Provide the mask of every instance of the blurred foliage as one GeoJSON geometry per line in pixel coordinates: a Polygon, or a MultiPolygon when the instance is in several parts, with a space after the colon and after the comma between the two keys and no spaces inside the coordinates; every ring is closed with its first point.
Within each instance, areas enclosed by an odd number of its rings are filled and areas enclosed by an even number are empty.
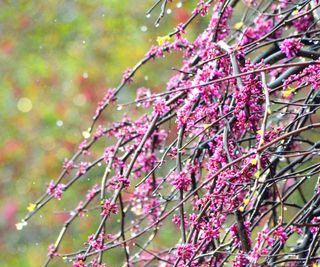
{"type": "MultiPolygon", "coordinates": [[[[1,170],[0,205],[1,214],[0,223],[0,266],[41,266],[45,260],[48,245],[54,241],[64,221],[68,215],[67,209],[75,207],[79,201],[77,195],[88,187],[79,186],[64,196],[68,206],[63,206],[59,201],[53,201],[40,214],[35,216],[23,231],[17,232],[14,224],[25,214],[27,205],[42,194],[50,180],[56,178],[59,173],[63,159],[72,155],[81,139],[81,132],[88,127],[96,105],[107,88],[116,86],[126,68],[134,66],[156,41],[156,36],[162,36],[173,30],[173,26],[187,19],[193,5],[192,1],[184,2],[180,9],[173,3],[168,6],[173,10],[162,21],[160,27],[156,28],[153,23],[159,13],[158,9],[147,19],[144,12],[155,2],[150,0],[144,1],[93,0],[37,1],[7,0],[1,1],[0,18],[0,73],[0,103],[2,115],[0,121],[2,128],[0,132],[0,166],[1,170]]],[[[160,61],[144,67],[142,72],[137,74],[134,85],[120,94],[124,101],[134,97],[136,85],[145,86],[161,90],[169,74],[173,73],[171,66],[179,67],[180,62],[170,55],[161,75],[153,70],[164,63],[160,61]]],[[[95,227],[96,219],[88,217],[84,219],[82,224],[72,228],[63,246],[66,250],[79,246],[79,241],[87,238],[89,228],[95,227]]],[[[197,21],[189,36],[194,36],[205,20],[197,21]]],[[[114,263],[117,259],[117,252],[108,253],[108,261],[114,263]]],[[[109,113],[104,116],[104,122],[114,119],[117,115],[109,113]]],[[[62,262],[54,262],[51,266],[61,266],[62,262]]],[[[87,180],[94,179],[94,173],[87,180]]]]}

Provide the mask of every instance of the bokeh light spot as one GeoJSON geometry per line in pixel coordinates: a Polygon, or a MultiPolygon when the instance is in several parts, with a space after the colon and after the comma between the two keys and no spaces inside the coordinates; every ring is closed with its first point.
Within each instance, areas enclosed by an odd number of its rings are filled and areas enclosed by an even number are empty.
{"type": "Polygon", "coordinates": [[[21,112],[26,113],[30,111],[31,111],[32,107],[32,102],[29,98],[23,97],[19,99],[17,105],[17,109],[21,112]]]}

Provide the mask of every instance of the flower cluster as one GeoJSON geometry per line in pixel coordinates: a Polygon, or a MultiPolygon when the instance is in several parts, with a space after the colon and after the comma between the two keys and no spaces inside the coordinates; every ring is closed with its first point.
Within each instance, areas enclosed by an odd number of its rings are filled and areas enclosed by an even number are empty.
{"type": "Polygon", "coordinates": [[[77,173],[77,176],[80,176],[86,173],[88,166],[88,162],[81,162],[79,165],[77,173]]]}
{"type": "Polygon", "coordinates": [[[164,99],[161,99],[157,100],[154,104],[154,114],[162,115],[169,111],[169,107],[166,104],[164,99]]]}
{"type": "Polygon", "coordinates": [[[123,82],[130,83],[133,81],[132,78],[132,70],[128,68],[125,72],[124,70],[122,81],[123,79],[123,82]]]}
{"type": "Polygon", "coordinates": [[[287,234],[282,226],[278,227],[273,233],[274,237],[279,239],[279,241],[283,244],[285,243],[288,238],[287,234]]]}
{"type": "Polygon", "coordinates": [[[53,195],[56,199],[60,200],[63,192],[65,188],[65,185],[60,183],[56,185],[54,181],[52,179],[48,186],[47,191],[47,192],[49,195],[53,195]]]}
{"type": "Polygon", "coordinates": [[[93,234],[88,237],[88,245],[94,250],[100,250],[104,248],[105,247],[104,242],[105,236],[103,232],[99,234],[97,238],[96,239],[94,234],[93,234]]]}
{"type": "Polygon", "coordinates": [[[48,256],[51,258],[55,256],[58,256],[58,253],[55,251],[57,250],[54,244],[50,244],[48,248],[48,256]]]}
{"type": "Polygon", "coordinates": [[[65,170],[67,174],[69,174],[71,170],[75,167],[74,164],[72,160],[68,160],[66,157],[63,164],[63,169],[65,170]]]}
{"type": "Polygon", "coordinates": [[[172,181],[172,185],[177,189],[184,190],[182,191],[187,191],[189,186],[190,186],[191,182],[191,178],[189,176],[186,172],[183,171],[179,173],[173,173],[171,177],[172,181]]]}
{"type": "Polygon", "coordinates": [[[99,185],[97,184],[93,186],[88,192],[86,196],[86,199],[89,201],[91,201],[94,197],[98,191],[99,187],[99,185]]]}
{"type": "Polygon", "coordinates": [[[117,214],[118,212],[118,205],[112,202],[111,200],[107,199],[103,202],[102,207],[101,217],[102,216],[106,216],[108,217],[112,214],[110,213],[114,214],[117,214]]]}
{"type": "Polygon", "coordinates": [[[285,54],[287,58],[291,58],[295,57],[303,46],[300,39],[292,38],[290,39],[286,39],[281,43],[280,47],[281,51],[285,54]]]}
{"type": "Polygon", "coordinates": [[[182,260],[186,260],[190,259],[193,254],[195,250],[194,246],[191,244],[181,244],[183,245],[178,245],[176,248],[176,255],[182,259],[182,260]]]}

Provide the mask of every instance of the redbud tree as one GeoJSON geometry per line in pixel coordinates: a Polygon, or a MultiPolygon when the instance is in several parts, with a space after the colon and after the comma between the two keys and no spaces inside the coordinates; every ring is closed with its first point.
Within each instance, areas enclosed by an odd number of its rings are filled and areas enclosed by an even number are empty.
{"type": "MultiPolygon", "coordinates": [[[[319,116],[320,100],[320,53],[319,2],[307,0],[294,1],[288,0],[269,1],[263,0],[199,0],[194,2],[194,9],[186,21],[174,26],[174,30],[167,35],[158,37],[157,42],[134,67],[125,70],[118,86],[108,90],[98,104],[88,129],[83,132],[83,139],[74,155],[64,161],[60,176],[50,182],[44,194],[28,207],[29,212],[16,227],[22,229],[32,217],[51,201],[64,201],[64,196],[75,183],[85,183],[83,176],[89,177],[94,169],[103,168],[103,172],[86,194],[78,194],[79,201],[49,247],[46,267],[54,258],[60,258],[62,264],[80,266],[106,266],[106,252],[120,250],[119,266],[272,266],[306,266],[320,261],[320,186],[319,182],[320,128],[319,116]],[[162,58],[170,52],[180,56],[180,68],[172,70],[172,75],[160,92],[134,84],[135,75],[147,64],[162,58]],[[87,238],[71,251],[61,250],[65,235],[88,214],[97,216],[97,223],[91,227],[87,238]],[[210,21],[195,38],[188,38],[188,27],[197,20],[210,21]],[[120,92],[125,92],[129,84],[135,88],[136,98],[124,104],[119,97],[120,92]],[[103,124],[101,118],[111,112],[122,114],[120,120],[103,124]],[[141,111],[142,116],[138,117],[129,113],[132,106],[141,111]],[[104,153],[97,153],[94,148],[99,144],[104,146],[104,153]],[[170,242],[159,242],[162,236],[170,234],[170,242]]],[[[173,0],[157,0],[147,13],[157,17],[155,23],[157,27],[165,15],[169,5],[176,5],[173,0]]],[[[162,69],[154,69],[158,76],[162,69]]]]}

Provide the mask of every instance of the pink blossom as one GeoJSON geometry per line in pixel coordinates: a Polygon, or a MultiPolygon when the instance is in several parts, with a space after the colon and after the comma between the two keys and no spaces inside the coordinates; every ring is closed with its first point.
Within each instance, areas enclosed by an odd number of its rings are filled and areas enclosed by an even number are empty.
{"type": "Polygon", "coordinates": [[[289,228],[291,231],[296,233],[300,235],[303,235],[303,230],[300,228],[296,226],[292,226],[292,224],[289,228]]]}
{"type": "Polygon", "coordinates": [[[54,197],[59,200],[60,200],[64,189],[65,189],[65,185],[60,183],[61,184],[58,184],[55,188],[54,193],[54,197]]]}
{"type": "Polygon", "coordinates": [[[72,160],[68,160],[66,157],[63,164],[63,170],[64,168],[67,174],[74,168],[74,164],[72,160]]]}
{"type": "Polygon", "coordinates": [[[190,259],[193,254],[195,250],[194,246],[191,244],[181,244],[176,247],[176,255],[182,259],[182,260],[186,260],[190,259]]]}
{"type": "Polygon", "coordinates": [[[132,82],[132,78],[133,74],[131,69],[129,67],[128,69],[124,71],[123,76],[123,82],[130,83],[132,82]]]}
{"type": "Polygon", "coordinates": [[[181,35],[186,33],[186,32],[182,23],[179,23],[176,28],[176,30],[179,32],[176,34],[176,38],[179,40],[181,39],[181,35]]]}
{"type": "Polygon", "coordinates": [[[140,105],[140,102],[144,108],[146,108],[150,107],[151,103],[151,102],[148,98],[152,97],[151,96],[151,94],[150,89],[142,87],[141,87],[137,89],[137,94],[136,101],[139,101],[139,104],[136,105],[140,105]]]}
{"type": "Polygon", "coordinates": [[[88,192],[86,196],[86,198],[88,201],[92,200],[98,191],[99,187],[99,185],[97,184],[93,186],[88,192]]]}
{"type": "Polygon", "coordinates": [[[291,58],[295,57],[300,50],[303,46],[300,39],[292,38],[290,39],[286,39],[281,43],[280,48],[283,53],[289,58],[291,58]]]}
{"type": "Polygon", "coordinates": [[[103,136],[105,131],[105,127],[104,129],[100,124],[98,127],[99,128],[97,128],[95,133],[93,134],[93,138],[96,140],[103,136]]]}
{"type": "Polygon", "coordinates": [[[58,253],[55,251],[57,250],[54,244],[50,244],[48,248],[48,257],[53,258],[51,257],[58,256],[58,253]]]}
{"type": "Polygon", "coordinates": [[[157,51],[162,50],[162,49],[157,46],[151,46],[150,50],[146,53],[146,57],[148,58],[150,57],[155,58],[158,54],[159,52],[157,51]]]}
{"type": "Polygon", "coordinates": [[[77,172],[77,176],[80,176],[85,174],[87,170],[88,166],[88,163],[86,162],[81,162],[79,165],[78,171],[77,172]]]}
{"type": "Polygon", "coordinates": [[[282,244],[284,244],[288,238],[287,234],[282,226],[278,227],[273,233],[274,237],[278,238],[282,244]]]}
{"type": "Polygon", "coordinates": [[[237,254],[233,262],[233,267],[245,267],[249,265],[249,261],[247,257],[247,256],[244,251],[240,250],[237,254]]]}
{"type": "Polygon", "coordinates": [[[105,149],[103,157],[104,157],[104,161],[108,164],[109,161],[113,158],[115,151],[115,147],[113,146],[109,147],[108,147],[105,149]]]}
{"type": "Polygon", "coordinates": [[[110,213],[117,214],[118,210],[118,208],[117,204],[116,204],[112,202],[108,199],[106,199],[103,204],[102,207],[103,210],[101,214],[102,216],[106,216],[108,217],[112,214],[110,213]]]}
{"type": "Polygon", "coordinates": [[[90,262],[92,266],[93,267],[106,267],[105,263],[103,263],[99,264],[97,258],[94,259],[90,262]]]}
{"type": "Polygon", "coordinates": [[[166,104],[164,99],[161,99],[157,100],[154,104],[154,114],[163,115],[167,112],[169,111],[169,108],[166,104]]]}
{"type": "Polygon", "coordinates": [[[85,155],[88,155],[89,154],[88,149],[88,147],[87,140],[83,140],[80,144],[79,146],[79,150],[85,155]]]}
{"type": "MultiPolygon", "coordinates": [[[[303,32],[307,30],[311,24],[312,22],[312,17],[309,12],[309,14],[303,15],[305,16],[300,17],[292,22],[293,26],[297,29],[298,32],[303,32]]],[[[295,16],[298,16],[305,12],[306,11],[302,10],[295,16]]]]}
{"type": "Polygon", "coordinates": [[[56,199],[60,200],[64,189],[65,187],[65,185],[60,183],[60,184],[55,185],[55,182],[52,180],[51,180],[47,189],[47,193],[50,195],[52,195],[53,193],[53,195],[56,199]]]}
{"type": "Polygon", "coordinates": [[[174,214],[173,217],[172,221],[174,224],[179,226],[180,224],[180,217],[176,214],[174,214]]]}
{"type": "Polygon", "coordinates": [[[88,267],[88,266],[84,261],[85,257],[81,254],[77,256],[76,260],[73,261],[73,267],[88,267]]]}
{"type": "Polygon", "coordinates": [[[52,195],[54,192],[55,184],[54,180],[51,180],[47,188],[47,194],[52,195]]]}
{"type": "Polygon", "coordinates": [[[180,189],[184,191],[187,191],[189,186],[190,186],[191,182],[191,178],[188,176],[186,172],[183,171],[178,174],[179,173],[173,173],[171,176],[172,180],[173,178],[172,184],[176,189],[180,189]]]}
{"type": "Polygon", "coordinates": [[[111,185],[113,189],[119,189],[122,185],[124,189],[128,188],[130,185],[130,180],[126,177],[120,174],[118,174],[112,177],[110,185],[111,185]]]}
{"type": "Polygon", "coordinates": [[[203,0],[199,0],[201,1],[198,1],[197,7],[192,11],[192,14],[200,14],[201,16],[205,16],[208,12],[210,5],[203,0]]]}
{"type": "Polygon", "coordinates": [[[93,234],[88,237],[88,243],[92,248],[94,250],[100,250],[104,248],[104,242],[103,242],[105,237],[103,232],[101,233],[100,233],[98,237],[95,239],[93,234]]]}
{"type": "Polygon", "coordinates": [[[311,224],[317,225],[319,226],[314,226],[310,227],[310,229],[311,233],[315,235],[319,231],[320,225],[320,217],[315,217],[311,220],[311,224]]]}

